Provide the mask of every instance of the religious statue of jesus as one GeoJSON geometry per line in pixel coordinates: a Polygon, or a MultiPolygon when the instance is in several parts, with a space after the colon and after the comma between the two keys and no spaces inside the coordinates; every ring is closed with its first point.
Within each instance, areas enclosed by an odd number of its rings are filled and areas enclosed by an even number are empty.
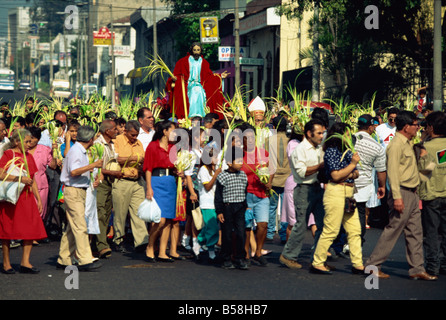
{"type": "Polygon", "coordinates": [[[179,120],[187,116],[188,118],[205,116],[205,107],[208,106],[210,111],[221,114],[220,110],[225,102],[222,91],[222,79],[226,78],[228,74],[226,71],[221,74],[214,74],[211,70],[208,61],[202,57],[202,45],[198,42],[193,42],[186,56],[177,61],[173,72],[173,76],[167,83],[168,91],[174,92],[170,97],[169,105],[175,108],[175,115],[179,120]],[[187,108],[183,106],[185,102],[187,108]],[[184,114],[186,109],[188,114],[184,114]]]}

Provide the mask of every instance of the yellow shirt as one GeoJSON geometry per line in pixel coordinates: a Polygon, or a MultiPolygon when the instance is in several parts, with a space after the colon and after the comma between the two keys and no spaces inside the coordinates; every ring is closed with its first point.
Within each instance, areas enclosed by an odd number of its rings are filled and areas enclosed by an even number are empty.
{"type": "Polygon", "coordinates": [[[402,199],[400,189],[401,186],[409,188],[415,188],[419,185],[420,181],[415,154],[413,148],[413,143],[400,133],[396,132],[395,137],[390,142],[386,150],[387,162],[387,171],[390,188],[393,195],[393,199],[402,199]]]}
{"type": "MultiPolygon", "coordinates": [[[[123,133],[122,135],[118,135],[114,142],[115,151],[118,157],[128,157],[138,155],[141,157],[145,157],[144,149],[142,143],[138,140],[133,144],[131,144],[127,137],[123,133]]],[[[135,166],[130,165],[127,163],[126,165],[122,165],[123,169],[123,178],[137,179],[141,170],[142,164],[139,164],[135,166]]]]}

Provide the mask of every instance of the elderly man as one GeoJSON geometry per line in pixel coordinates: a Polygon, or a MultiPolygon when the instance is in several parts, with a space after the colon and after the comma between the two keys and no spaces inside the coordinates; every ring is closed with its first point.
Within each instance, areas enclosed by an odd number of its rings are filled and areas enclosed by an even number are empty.
{"type": "Polygon", "coordinates": [[[137,114],[137,118],[140,125],[139,136],[138,134],[138,139],[143,145],[144,151],[145,151],[147,147],[152,140],[155,130],[154,132],[154,119],[152,111],[148,108],[147,107],[143,107],[138,110],[137,114]]]}
{"type": "MultiPolygon", "coordinates": [[[[93,263],[93,257],[90,245],[89,238],[85,216],[86,198],[86,191],[90,184],[90,171],[96,168],[101,168],[103,164],[102,158],[90,164],[88,159],[87,150],[93,145],[95,133],[94,128],[87,126],[81,126],[78,131],[77,141],[67,154],[61,174],[61,181],[64,185],[64,197],[68,224],[61,240],[59,254],[57,261],[57,268],[63,268],[71,264],[74,257],[78,262],[80,271],[90,271],[98,268],[102,265],[98,262],[93,263]]],[[[97,182],[93,185],[97,186],[97,182]]]]}
{"type": "Polygon", "coordinates": [[[95,141],[95,144],[100,144],[104,146],[104,151],[102,173],[103,175],[102,180],[97,189],[97,208],[100,233],[96,235],[96,250],[97,248],[99,258],[108,258],[111,254],[111,250],[107,241],[107,231],[113,206],[112,205],[112,185],[115,180],[122,178],[122,173],[120,170],[116,171],[108,170],[107,168],[108,163],[115,160],[117,156],[114,146],[113,140],[116,139],[117,133],[116,123],[110,119],[106,119],[101,124],[99,130],[101,134],[95,141]]]}
{"type": "Polygon", "coordinates": [[[400,236],[404,232],[406,243],[406,254],[409,267],[409,276],[411,279],[434,280],[438,278],[427,273],[424,267],[423,238],[423,234],[421,218],[421,213],[419,207],[419,197],[416,191],[420,181],[416,158],[411,141],[417,134],[419,126],[417,117],[413,112],[407,111],[401,111],[396,118],[396,127],[397,131],[394,139],[391,140],[386,150],[388,179],[390,187],[390,193],[388,201],[390,209],[389,223],[384,229],[375,247],[366,264],[369,266],[375,266],[379,269],[376,275],[380,278],[389,278],[389,275],[381,271],[380,267],[387,259],[400,236]]]}
{"type": "Polygon", "coordinates": [[[135,249],[139,249],[148,243],[148,232],[145,222],[137,216],[137,212],[139,205],[145,200],[145,195],[144,182],[142,178],[142,165],[144,161],[145,152],[142,143],[137,139],[140,128],[139,122],[135,120],[129,120],[125,127],[125,133],[122,135],[118,135],[115,141],[115,151],[118,155],[117,161],[123,169],[123,174],[122,178],[113,184],[112,194],[114,213],[114,243],[116,247],[116,251],[126,252],[123,242],[125,234],[125,225],[127,214],[130,213],[130,220],[135,249]]]}

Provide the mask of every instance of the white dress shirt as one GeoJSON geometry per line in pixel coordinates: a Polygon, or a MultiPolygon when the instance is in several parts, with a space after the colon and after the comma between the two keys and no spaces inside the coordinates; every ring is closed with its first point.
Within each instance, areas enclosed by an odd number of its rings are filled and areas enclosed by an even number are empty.
{"type": "Polygon", "coordinates": [[[295,183],[300,184],[312,184],[318,182],[317,176],[318,174],[317,172],[311,175],[305,176],[308,167],[314,166],[319,164],[323,160],[324,154],[321,144],[315,147],[304,137],[303,142],[296,146],[291,155],[290,159],[290,163],[291,171],[293,175],[295,183]]]}
{"type": "Polygon", "coordinates": [[[140,128],[138,137],[137,138],[142,144],[145,151],[152,140],[155,132],[156,131],[152,130],[148,133],[144,130],[141,128],[140,128]]]}

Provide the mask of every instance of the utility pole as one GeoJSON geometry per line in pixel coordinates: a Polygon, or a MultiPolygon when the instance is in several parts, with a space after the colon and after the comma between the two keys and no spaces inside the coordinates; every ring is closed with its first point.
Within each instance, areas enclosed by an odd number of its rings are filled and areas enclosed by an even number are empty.
{"type": "Polygon", "coordinates": [[[76,61],[76,82],[77,86],[75,87],[76,91],[76,98],[77,96],[77,90],[81,80],[80,77],[80,27],[78,30],[77,44],[77,48],[76,52],[77,56],[76,61]]]}
{"type": "Polygon", "coordinates": [[[79,87],[80,89],[83,83],[83,68],[84,70],[83,63],[83,25],[80,33],[80,37],[79,42],[80,46],[78,49],[79,52],[80,50],[80,58],[78,62],[79,66],[79,76],[80,80],[79,84],[81,85],[79,87]]]}
{"type": "Polygon", "coordinates": [[[442,74],[442,41],[441,28],[442,30],[441,21],[441,0],[435,0],[434,3],[434,51],[433,56],[434,60],[433,71],[433,111],[442,111],[443,103],[443,96],[442,91],[443,87],[442,74]]]}
{"type": "MultiPolygon", "coordinates": [[[[157,35],[157,28],[156,9],[156,0],[152,0],[153,6],[153,16],[152,14],[153,20],[153,51],[154,59],[157,59],[158,57],[157,35]]],[[[156,97],[158,94],[158,82],[157,78],[155,78],[153,83],[154,85],[154,91],[156,97]]]]}
{"type": "Polygon", "coordinates": [[[51,30],[49,30],[49,34],[50,50],[50,62],[49,66],[50,72],[50,79],[49,77],[50,86],[52,86],[53,78],[53,49],[51,35],[51,30]]]}
{"type": "Polygon", "coordinates": [[[313,34],[313,50],[312,83],[312,101],[319,102],[320,88],[320,68],[319,53],[318,32],[319,22],[318,24],[319,16],[319,6],[317,2],[318,1],[314,1],[314,11],[313,34]]]}
{"type": "Polygon", "coordinates": [[[112,6],[110,3],[110,11],[111,31],[111,52],[112,58],[111,56],[112,61],[111,84],[111,95],[112,109],[116,108],[115,107],[115,68],[114,49],[114,40],[113,35],[114,37],[113,19],[112,6]]]}
{"type": "Polygon", "coordinates": [[[235,19],[234,23],[235,43],[235,56],[234,60],[235,68],[235,86],[236,88],[240,88],[240,45],[239,24],[239,1],[235,0],[235,15],[234,13],[235,19]]]}
{"type": "Polygon", "coordinates": [[[88,29],[86,16],[84,16],[84,22],[86,38],[85,39],[85,70],[86,88],[86,98],[88,102],[90,97],[89,92],[89,88],[88,84],[89,82],[88,63],[88,29]]]}

